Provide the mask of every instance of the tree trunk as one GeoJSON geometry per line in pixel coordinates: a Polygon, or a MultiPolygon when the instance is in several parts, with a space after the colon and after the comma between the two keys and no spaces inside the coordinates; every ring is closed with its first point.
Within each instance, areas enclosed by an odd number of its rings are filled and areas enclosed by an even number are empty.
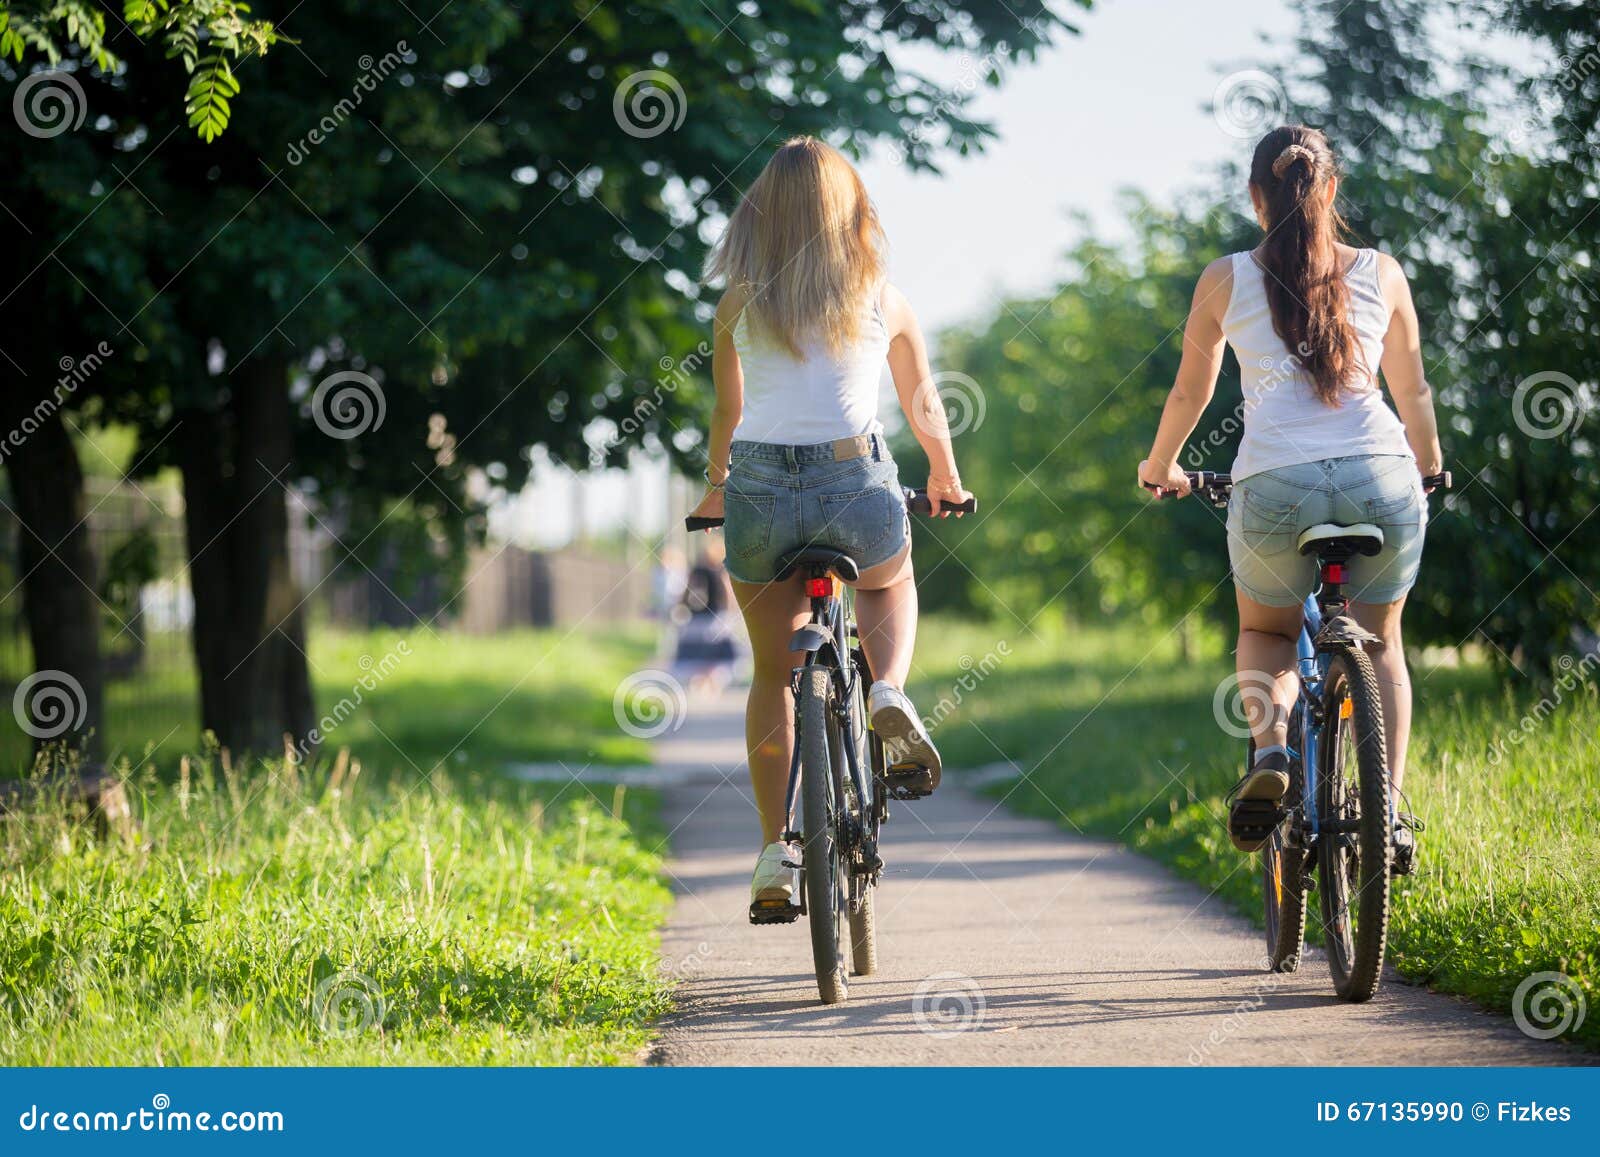
{"type": "Polygon", "coordinates": [[[85,745],[86,756],[97,760],[102,753],[103,681],[100,641],[101,606],[96,593],[96,567],[86,515],[82,470],[68,431],[58,411],[51,410],[18,446],[8,447],[6,462],[19,520],[19,561],[36,681],[26,699],[31,708],[26,727],[39,743],[63,741],[85,745]]]}
{"type": "Polygon", "coordinates": [[[277,359],[253,359],[234,376],[230,397],[220,409],[185,412],[177,434],[186,502],[186,532],[195,605],[194,646],[200,684],[202,724],[237,753],[272,755],[281,752],[285,734],[298,743],[313,726],[314,708],[305,649],[304,613],[290,565],[286,482],[293,456],[292,415],[287,394],[287,364],[277,359]]]}

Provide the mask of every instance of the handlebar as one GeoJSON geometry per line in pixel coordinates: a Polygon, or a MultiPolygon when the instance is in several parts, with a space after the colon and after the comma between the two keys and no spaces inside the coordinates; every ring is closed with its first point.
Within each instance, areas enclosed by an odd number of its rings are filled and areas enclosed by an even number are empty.
{"type": "MultiPolygon", "coordinates": [[[[1189,482],[1192,493],[1201,495],[1217,507],[1226,506],[1233,486],[1231,474],[1202,471],[1185,473],[1185,477],[1189,482]]],[[[1444,471],[1436,474],[1422,476],[1421,483],[1426,492],[1452,489],[1453,479],[1451,472],[1444,471]]],[[[1140,483],[1160,500],[1177,493],[1153,485],[1140,483]]]]}
{"type": "MultiPolygon", "coordinates": [[[[926,491],[901,488],[908,511],[922,515],[932,515],[932,503],[926,491]]],[[[691,516],[685,518],[686,529],[691,532],[717,528],[724,525],[724,519],[691,516]]],[[[975,497],[960,503],[941,503],[941,512],[972,513],[978,508],[975,497]]]]}

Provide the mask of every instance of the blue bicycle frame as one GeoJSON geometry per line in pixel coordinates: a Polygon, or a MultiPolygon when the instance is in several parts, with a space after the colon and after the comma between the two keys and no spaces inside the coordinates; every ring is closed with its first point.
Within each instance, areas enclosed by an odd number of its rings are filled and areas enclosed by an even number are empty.
{"type": "Polygon", "coordinates": [[[1306,820],[1304,830],[1314,837],[1319,833],[1319,820],[1316,807],[1317,793],[1317,774],[1321,725],[1310,726],[1313,705],[1319,700],[1332,657],[1327,653],[1318,653],[1314,640],[1322,624],[1321,610],[1314,593],[1305,600],[1302,629],[1297,644],[1297,663],[1301,686],[1298,705],[1301,720],[1302,804],[1306,820]]]}

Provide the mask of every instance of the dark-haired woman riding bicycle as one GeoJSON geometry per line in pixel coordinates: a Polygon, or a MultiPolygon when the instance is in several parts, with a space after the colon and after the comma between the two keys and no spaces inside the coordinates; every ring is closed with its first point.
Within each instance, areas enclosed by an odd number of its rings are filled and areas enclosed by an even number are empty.
{"type": "MultiPolygon", "coordinates": [[[[1240,802],[1279,802],[1290,787],[1287,723],[1296,692],[1295,644],[1302,624],[1302,605],[1316,581],[1316,560],[1297,550],[1298,535],[1312,525],[1367,523],[1382,529],[1382,551],[1349,561],[1351,609],[1360,625],[1382,641],[1370,656],[1380,684],[1389,773],[1397,793],[1403,779],[1411,717],[1411,688],[1403,651],[1401,620],[1406,596],[1416,580],[1427,518],[1422,478],[1442,471],[1442,456],[1429,388],[1423,375],[1418,321],[1405,274],[1392,256],[1346,244],[1336,202],[1340,187],[1337,160],[1321,131],[1289,125],[1270,132],[1254,150],[1248,189],[1265,237],[1255,249],[1226,256],[1208,264],[1197,285],[1186,327],[1181,365],[1149,456],[1138,466],[1139,481],[1159,495],[1189,493],[1179,456],[1213,395],[1225,345],[1232,345],[1242,373],[1244,429],[1227,516],[1228,544],[1240,616],[1236,669],[1255,744],[1255,760],[1235,789],[1229,830],[1237,847],[1257,851],[1266,841],[1238,821],[1240,802]],[[1386,406],[1379,391],[1379,368],[1395,407],[1386,406]]],[[[1395,830],[1395,872],[1410,871],[1415,843],[1409,823],[1395,830]]]]}

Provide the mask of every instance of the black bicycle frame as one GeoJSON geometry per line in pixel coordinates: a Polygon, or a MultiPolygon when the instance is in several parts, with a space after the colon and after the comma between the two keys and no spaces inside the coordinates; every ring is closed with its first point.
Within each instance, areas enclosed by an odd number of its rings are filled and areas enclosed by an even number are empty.
{"type": "Polygon", "coordinates": [[[825,636],[825,641],[818,640],[814,649],[807,649],[805,661],[791,684],[796,706],[796,741],[793,746],[786,798],[786,818],[788,830],[783,833],[784,840],[799,841],[803,836],[793,828],[799,794],[802,745],[799,741],[798,694],[798,673],[802,669],[821,665],[829,668],[836,690],[835,712],[841,731],[848,770],[864,814],[869,814],[875,802],[870,769],[862,767],[856,721],[850,707],[862,676],[852,659],[846,628],[844,599],[836,593],[837,585],[830,576],[812,574],[808,582],[828,582],[829,593],[811,595],[811,618],[801,634],[813,629],[825,636]]]}

